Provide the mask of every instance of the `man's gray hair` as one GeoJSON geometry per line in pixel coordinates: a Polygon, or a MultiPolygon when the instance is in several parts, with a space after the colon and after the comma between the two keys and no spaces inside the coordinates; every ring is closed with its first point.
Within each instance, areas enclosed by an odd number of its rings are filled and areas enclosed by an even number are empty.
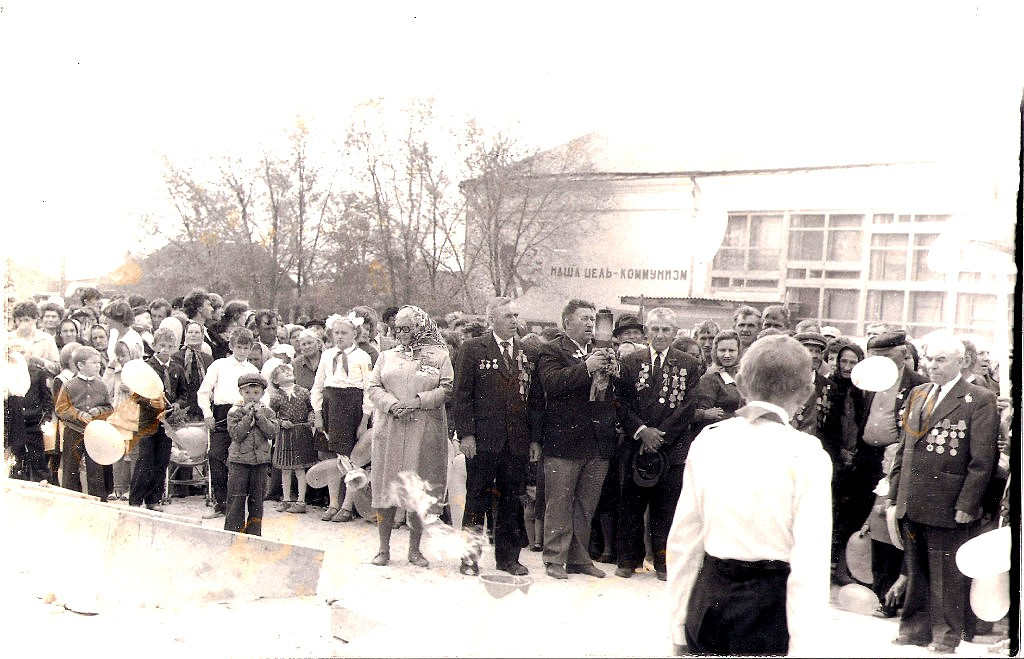
{"type": "Polygon", "coordinates": [[[492,299],[486,304],[486,314],[490,319],[495,309],[505,306],[513,302],[512,297],[500,296],[492,299]]]}
{"type": "Polygon", "coordinates": [[[667,307],[657,307],[647,312],[645,322],[648,323],[655,319],[661,320],[670,324],[674,327],[678,327],[676,320],[676,316],[675,311],[667,307]]]}

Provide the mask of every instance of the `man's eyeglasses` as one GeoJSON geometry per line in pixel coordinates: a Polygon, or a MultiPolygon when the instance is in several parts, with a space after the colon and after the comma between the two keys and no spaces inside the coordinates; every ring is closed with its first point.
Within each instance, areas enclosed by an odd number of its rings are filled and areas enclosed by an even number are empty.
{"type": "Polygon", "coordinates": [[[407,333],[411,333],[413,329],[412,327],[396,326],[395,329],[396,334],[407,333]]]}

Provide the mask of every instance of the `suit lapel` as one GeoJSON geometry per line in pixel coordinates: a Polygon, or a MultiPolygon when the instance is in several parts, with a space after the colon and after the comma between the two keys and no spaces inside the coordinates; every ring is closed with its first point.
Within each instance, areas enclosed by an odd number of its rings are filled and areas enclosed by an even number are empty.
{"type": "Polygon", "coordinates": [[[935,407],[928,420],[927,427],[930,428],[944,418],[947,418],[961,403],[967,391],[968,383],[961,378],[961,379],[935,407]]]}

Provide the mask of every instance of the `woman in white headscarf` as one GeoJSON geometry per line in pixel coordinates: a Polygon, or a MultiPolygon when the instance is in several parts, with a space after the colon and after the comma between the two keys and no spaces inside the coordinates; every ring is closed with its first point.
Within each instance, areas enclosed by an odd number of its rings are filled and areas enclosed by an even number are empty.
{"type": "Polygon", "coordinates": [[[366,395],[374,407],[371,481],[372,503],[378,514],[379,550],[372,562],[376,565],[387,565],[390,559],[390,538],[397,507],[401,505],[409,510],[410,532],[408,561],[416,566],[429,567],[419,548],[424,523],[418,514],[423,512],[422,495],[427,494],[440,498],[443,493],[447,474],[448,429],[444,403],[451,396],[454,373],[446,342],[434,322],[422,309],[408,304],[400,309],[395,320],[395,329],[399,345],[381,353],[369,378],[366,395]],[[410,471],[427,483],[427,493],[412,493],[412,498],[399,496],[401,475],[410,471]]]}

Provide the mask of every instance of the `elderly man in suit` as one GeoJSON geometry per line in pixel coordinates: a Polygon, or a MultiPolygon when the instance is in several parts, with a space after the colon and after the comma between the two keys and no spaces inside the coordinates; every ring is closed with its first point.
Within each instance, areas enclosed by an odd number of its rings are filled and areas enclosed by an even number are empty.
{"type": "MultiPolygon", "coordinates": [[[[489,301],[486,312],[492,332],[464,341],[459,352],[454,384],[453,413],[461,448],[467,459],[467,498],[463,526],[482,532],[485,513],[491,509],[492,495],[496,501],[494,541],[496,568],[515,575],[525,575],[529,570],[518,561],[523,539],[521,534],[523,510],[520,497],[525,494],[526,476],[531,446],[528,408],[533,366],[516,334],[518,322],[518,310],[511,298],[499,297],[489,301]]],[[[469,575],[479,575],[478,556],[463,557],[459,572],[469,575]]]]}
{"type": "Polygon", "coordinates": [[[588,551],[591,523],[611,457],[616,445],[616,402],[608,377],[617,375],[618,363],[611,348],[595,347],[593,341],[596,317],[594,304],[573,298],[563,309],[562,322],[564,333],[542,347],[538,355],[537,374],[545,394],[545,406],[542,418],[542,435],[546,506],[544,517],[544,541],[543,558],[548,576],[557,579],[566,579],[568,573],[578,573],[600,578],[606,575],[593,564],[588,551]]]}
{"type": "Polygon", "coordinates": [[[913,388],[905,413],[898,451],[891,471],[888,504],[896,507],[895,514],[900,523],[908,576],[906,598],[900,618],[899,636],[893,642],[899,645],[927,645],[930,650],[944,654],[952,654],[965,635],[973,635],[967,630],[970,581],[956,568],[955,552],[973,534],[982,511],[982,499],[995,465],[998,418],[995,396],[985,388],[970,384],[961,375],[965,346],[953,336],[944,333],[930,336],[924,353],[931,383],[913,388]]]}
{"type": "Polygon", "coordinates": [[[658,307],[648,313],[646,326],[650,347],[633,352],[623,359],[617,384],[620,400],[619,417],[626,439],[619,451],[620,491],[617,547],[618,565],[615,575],[629,579],[644,559],[644,512],[650,505],[650,528],[656,575],[663,582],[667,577],[665,551],[669,530],[682,486],[683,468],[689,446],[695,401],[694,397],[700,364],[696,358],[670,346],[678,326],[672,309],[658,307]],[[635,469],[646,461],[656,468],[662,464],[661,473],[635,478],[635,469]]]}
{"type": "Polygon", "coordinates": [[[882,463],[885,447],[898,442],[903,409],[911,389],[925,382],[925,378],[906,367],[906,333],[900,329],[874,335],[867,342],[869,356],[884,356],[892,360],[898,370],[898,378],[887,390],[876,392],[865,392],[864,401],[866,420],[858,432],[858,438],[851,463],[839,471],[836,477],[836,538],[839,546],[838,561],[834,576],[836,582],[842,584],[853,582],[845,567],[845,554],[842,550],[851,534],[861,528],[875,502],[874,489],[883,475],[882,463]]]}

